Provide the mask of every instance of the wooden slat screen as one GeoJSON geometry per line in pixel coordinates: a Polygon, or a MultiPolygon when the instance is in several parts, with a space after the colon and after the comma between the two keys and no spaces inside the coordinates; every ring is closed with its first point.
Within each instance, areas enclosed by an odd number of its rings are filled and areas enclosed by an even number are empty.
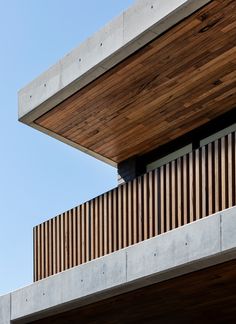
{"type": "Polygon", "coordinates": [[[36,281],[72,267],[165,232],[236,204],[235,186],[236,182],[236,132],[232,133],[177,159],[130,182],[124,184],[108,192],[39,225],[34,228],[34,280],[36,281]]]}

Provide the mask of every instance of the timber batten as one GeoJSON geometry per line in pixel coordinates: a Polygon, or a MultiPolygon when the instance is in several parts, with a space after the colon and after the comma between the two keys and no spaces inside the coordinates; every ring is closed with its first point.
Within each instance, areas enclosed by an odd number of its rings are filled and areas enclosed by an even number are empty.
{"type": "Polygon", "coordinates": [[[232,206],[236,205],[236,131],[208,144],[135,179],[64,213],[34,228],[34,277],[36,281],[72,267],[160,234],[232,206]]]}

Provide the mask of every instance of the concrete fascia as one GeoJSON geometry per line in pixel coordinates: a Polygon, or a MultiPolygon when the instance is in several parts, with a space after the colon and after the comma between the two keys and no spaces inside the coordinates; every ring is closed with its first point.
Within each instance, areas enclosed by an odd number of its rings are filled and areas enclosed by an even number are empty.
{"type": "Polygon", "coordinates": [[[88,304],[152,284],[176,277],[191,272],[236,258],[236,207],[233,207],[150,239],[68,270],[45,279],[11,293],[11,320],[21,323],[26,323],[36,319],[41,318],[88,304]]]}
{"type": "MultiPolygon", "coordinates": [[[[138,0],[129,8],[99,31],[89,38],[41,75],[18,92],[18,116],[20,121],[36,128],[33,121],[88,84],[152,40],[180,21],[211,1],[211,0],[138,0]]],[[[77,147],[81,150],[93,156],[95,155],[87,149],[82,147],[77,147]]],[[[100,156],[95,156],[104,161],[104,158],[100,156]]],[[[50,136],[57,137],[53,133],[49,133],[50,136]]],[[[107,162],[114,165],[112,161],[106,161],[107,162]]]]}
{"type": "Polygon", "coordinates": [[[0,296],[0,323],[3,324],[8,324],[10,323],[11,315],[10,313],[11,309],[10,304],[11,306],[11,294],[5,294],[7,295],[0,296]]]}

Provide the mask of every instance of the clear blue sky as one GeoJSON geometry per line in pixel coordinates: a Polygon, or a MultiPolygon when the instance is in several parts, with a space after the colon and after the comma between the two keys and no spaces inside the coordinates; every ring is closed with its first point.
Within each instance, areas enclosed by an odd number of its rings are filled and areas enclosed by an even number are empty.
{"type": "Polygon", "coordinates": [[[0,162],[0,295],[26,285],[32,282],[32,230],[33,226],[108,190],[116,185],[116,170],[103,163],[22,124],[17,121],[17,91],[53,64],[82,41],[132,4],[133,0],[35,0],[0,0],[0,38],[1,42],[0,59],[0,109],[1,113],[0,144],[1,157],[0,162]]]}

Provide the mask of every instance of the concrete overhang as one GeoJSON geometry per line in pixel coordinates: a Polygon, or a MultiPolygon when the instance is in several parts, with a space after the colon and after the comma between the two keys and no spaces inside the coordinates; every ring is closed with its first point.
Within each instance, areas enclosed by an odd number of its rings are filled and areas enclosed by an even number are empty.
{"type": "MultiPolygon", "coordinates": [[[[18,323],[26,323],[90,304],[140,288],[145,287],[190,273],[231,260],[236,259],[236,206],[228,209],[147,240],[76,267],[65,271],[42,280],[4,296],[0,297],[0,323],[8,324],[12,321],[18,323]]],[[[231,276],[234,281],[236,276],[231,276]]]]}
{"type": "MultiPolygon", "coordinates": [[[[209,8],[198,16],[189,20],[186,32],[192,27],[192,35],[197,27],[202,34],[212,28],[212,32],[216,38],[212,38],[211,48],[204,52],[203,40],[208,44],[207,36],[202,37],[197,58],[189,62],[195,70],[186,67],[185,74],[191,76],[202,83],[201,76],[204,69],[209,76],[211,85],[215,82],[214,86],[219,87],[219,91],[228,86],[225,91],[234,91],[234,87],[229,88],[229,78],[235,69],[235,38],[230,34],[235,32],[234,27],[228,28],[227,33],[217,32],[218,25],[224,21],[224,28],[232,23],[232,17],[227,17],[229,10],[235,18],[235,4],[229,1],[191,0],[140,0],[98,32],[92,36],[27,86],[19,91],[19,120],[56,138],[104,161],[114,165],[134,155],[143,154],[159,145],[176,137],[187,131],[208,121],[222,113],[222,103],[219,99],[219,107],[207,107],[208,111],[202,114],[199,108],[193,107],[192,113],[186,112],[182,115],[178,110],[179,120],[179,125],[171,107],[171,115],[175,123],[175,130],[168,134],[162,131],[173,129],[173,122],[169,115],[170,110],[166,112],[167,120],[159,118],[163,115],[163,110],[157,100],[161,94],[158,87],[164,84],[166,91],[170,92],[169,99],[173,97],[172,90],[181,93],[181,87],[176,79],[165,75],[166,86],[162,79],[158,80],[159,74],[158,70],[150,81],[146,72],[143,79],[134,81],[127,98],[124,94],[124,102],[128,102],[127,107],[113,107],[110,101],[105,98],[99,87],[111,82],[109,78],[113,76],[120,86],[123,82],[122,78],[118,81],[117,76],[121,75],[126,79],[133,73],[132,64],[136,70],[144,65],[143,61],[136,67],[136,61],[159,47],[163,47],[166,41],[164,33],[174,27],[169,45],[178,44],[178,23],[209,3],[209,8]],[[144,91],[143,96],[147,90],[157,94],[152,99],[156,109],[160,109],[160,114],[153,118],[152,114],[153,109],[141,102],[141,120],[131,111],[132,98],[139,95],[134,88],[144,91]],[[216,41],[219,45],[227,34],[230,46],[224,46],[224,52],[212,47],[216,41]],[[217,54],[212,57],[210,62],[203,61],[203,67],[198,65],[200,58],[211,54],[211,50],[217,54]],[[222,62],[216,73],[212,74],[211,65],[217,66],[218,62],[222,62]],[[182,130],[182,124],[185,117],[189,126],[182,130]],[[154,127],[146,117],[150,110],[150,120],[156,121],[154,127]],[[115,113],[120,119],[114,124],[115,119],[111,112],[115,113]],[[121,118],[124,108],[128,114],[121,118]],[[100,106],[96,109],[95,104],[100,100],[100,106]],[[173,88],[173,83],[177,82],[177,87],[173,88]],[[149,86],[154,81],[154,88],[149,86]],[[215,113],[210,114],[211,108],[215,113]],[[226,70],[228,74],[221,74],[226,70]],[[76,115],[72,110],[76,108],[76,115]],[[122,130],[121,125],[127,127],[122,130]],[[160,130],[153,133],[153,129],[160,130]]],[[[189,88],[187,100],[179,102],[185,110],[191,110],[191,102],[194,92],[189,88]]],[[[211,100],[217,102],[219,93],[208,86],[207,90],[211,100]]],[[[116,95],[125,91],[114,83],[116,93],[107,91],[107,95],[116,100],[116,95]]],[[[158,56],[157,51],[152,63],[159,59],[162,67],[169,63],[167,57],[158,56]]],[[[189,48],[189,42],[194,40],[190,38],[180,46],[186,48],[185,59],[189,48]]],[[[225,110],[230,110],[236,102],[231,99],[230,104],[226,105],[225,110]]],[[[200,91],[197,96],[206,98],[205,91],[200,91]]],[[[181,68],[177,67],[170,74],[181,72],[181,68]]],[[[205,101],[203,105],[199,100],[200,107],[207,106],[205,101]]],[[[147,66],[149,72],[156,69],[147,66]]],[[[179,61],[184,60],[180,55],[179,61]]],[[[161,102],[165,104],[165,97],[161,102]]],[[[171,58],[174,63],[176,58],[171,58]]],[[[192,84],[195,89],[197,84],[192,84]]]]}

